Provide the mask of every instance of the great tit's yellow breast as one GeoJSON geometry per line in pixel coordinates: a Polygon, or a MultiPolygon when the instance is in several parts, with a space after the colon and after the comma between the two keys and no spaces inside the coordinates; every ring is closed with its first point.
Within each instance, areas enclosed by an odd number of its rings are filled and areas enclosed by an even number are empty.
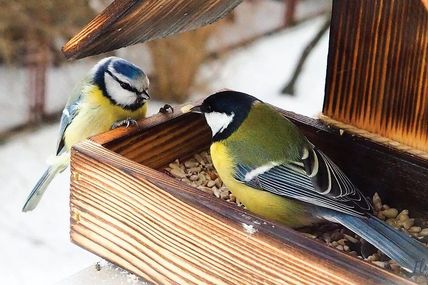
{"type": "Polygon", "coordinates": [[[109,99],[105,97],[97,86],[94,85],[86,88],[84,96],[81,101],[78,113],[69,126],[68,126],[64,135],[66,148],[69,149],[75,144],[91,136],[108,131],[114,122],[130,118],[137,120],[145,117],[147,110],[147,102],[140,108],[134,111],[127,110],[119,106],[112,104],[109,99]]]}
{"type": "Polygon", "coordinates": [[[215,142],[211,145],[210,150],[211,155],[214,166],[223,182],[232,193],[236,197],[245,205],[248,210],[260,216],[270,220],[276,221],[294,228],[311,225],[319,221],[318,219],[312,216],[305,204],[276,195],[269,192],[252,188],[238,181],[234,177],[234,164],[233,157],[225,144],[221,142],[215,142]]]}

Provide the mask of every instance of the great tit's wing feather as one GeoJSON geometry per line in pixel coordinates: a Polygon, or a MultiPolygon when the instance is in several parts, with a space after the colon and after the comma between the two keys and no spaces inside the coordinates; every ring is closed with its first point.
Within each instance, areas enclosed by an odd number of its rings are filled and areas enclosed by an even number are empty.
{"type": "Polygon", "coordinates": [[[320,150],[311,145],[305,154],[307,153],[307,157],[303,156],[302,160],[306,173],[310,178],[316,191],[322,194],[338,200],[346,201],[346,203],[353,204],[362,211],[367,212],[371,210],[371,204],[336,164],[320,150]]]}
{"type": "Polygon", "coordinates": [[[64,109],[63,110],[60,122],[59,138],[58,139],[57,146],[57,150],[56,154],[58,155],[63,152],[65,144],[64,135],[67,128],[76,116],[78,114],[82,95],[79,91],[78,93],[74,93],[74,95],[70,97],[64,109]]]}
{"type": "Polygon", "coordinates": [[[371,207],[369,202],[365,198],[336,165],[323,154],[318,151],[314,152],[317,157],[316,159],[312,158],[312,165],[304,160],[295,162],[274,163],[256,168],[252,168],[238,163],[235,169],[235,179],[251,187],[316,205],[353,215],[363,215],[370,211],[371,207]],[[330,181],[325,181],[326,177],[330,181]],[[318,166],[314,165],[318,162],[318,166]]]}

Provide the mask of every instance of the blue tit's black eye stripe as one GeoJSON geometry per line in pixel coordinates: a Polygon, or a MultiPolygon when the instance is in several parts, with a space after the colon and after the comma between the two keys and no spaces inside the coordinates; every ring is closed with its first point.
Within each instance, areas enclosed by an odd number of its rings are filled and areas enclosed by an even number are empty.
{"type": "Polygon", "coordinates": [[[117,77],[109,70],[107,68],[106,72],[118,82],[122,88],[128,90],[128,91],[136,93],[138,95],[140,95],[144,92],[142,92],[128,84],[128,83],[122,81],[117,77]]]}

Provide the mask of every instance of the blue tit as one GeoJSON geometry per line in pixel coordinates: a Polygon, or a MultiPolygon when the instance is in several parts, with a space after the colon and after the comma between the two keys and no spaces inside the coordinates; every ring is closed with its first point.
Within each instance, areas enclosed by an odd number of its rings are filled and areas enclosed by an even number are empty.
{"type": "Polygon", "coordinates": [[[106,131],[114,127],[129,123],[145,117],[147,109],[147,102],[150,97],[148,93],[149,80],[145,73],[138,67],[123,59],[116,57],[109,57],[101,60],[93,67],[87,76],[73,91],[62,113],[56,155],[48,161],[49,166],[31,192],[22,210],[24,212],[31,211],[36,207],[49,184],[57,173],[64,171],[69,166],[70,156],[70,150],[73,145],[89,137],[106,131]]]}
{"type": "Polygon", "coordinates": [[[419,273],[428,273],[428,248],[418,241],[399,231],[373,215],[371,204],[334,162],[327,157],[322,151],[308,141],[295,125],[270,106],[247,94],[231,91],[223,91],[210,96],[204,100],[202,104],[191,109],[194,112],[203,113],[213,135],[210,150],[213,163],[220,177],[232,193],[245,205],[248,210],[263,217],[295,228],[312,225],[326,220],[341,224],[366,240],[409,271],[419,273]]]}

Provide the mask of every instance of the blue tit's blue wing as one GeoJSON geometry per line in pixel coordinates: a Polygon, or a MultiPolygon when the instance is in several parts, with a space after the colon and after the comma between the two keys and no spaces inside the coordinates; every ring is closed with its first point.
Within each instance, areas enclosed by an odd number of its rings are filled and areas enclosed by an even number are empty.
{"type": "Polygon", "coordinates": [[[73,94],[69,99],[64,109],[63,110],[60,122],[60,127],[58,140],[57,145],[57,150],[56,154],[58,155],[64,151],[65,142],[64,137],[65,132],[67,128],[76,116],[78,114],[81,101],[83,95],[79,92],[73,94]]]}
{"type": "Polygon", "coordinates": [[[302,159],[298,161],[275,163],[276,162],[255,168],[241,164],[237,164],[235,171],[235,179],[251,187],[312,204],[353,215],[364,215],[372,210],[370,203],[337,166],[324,154],[313,147],[305,150],[302,159]]]}

